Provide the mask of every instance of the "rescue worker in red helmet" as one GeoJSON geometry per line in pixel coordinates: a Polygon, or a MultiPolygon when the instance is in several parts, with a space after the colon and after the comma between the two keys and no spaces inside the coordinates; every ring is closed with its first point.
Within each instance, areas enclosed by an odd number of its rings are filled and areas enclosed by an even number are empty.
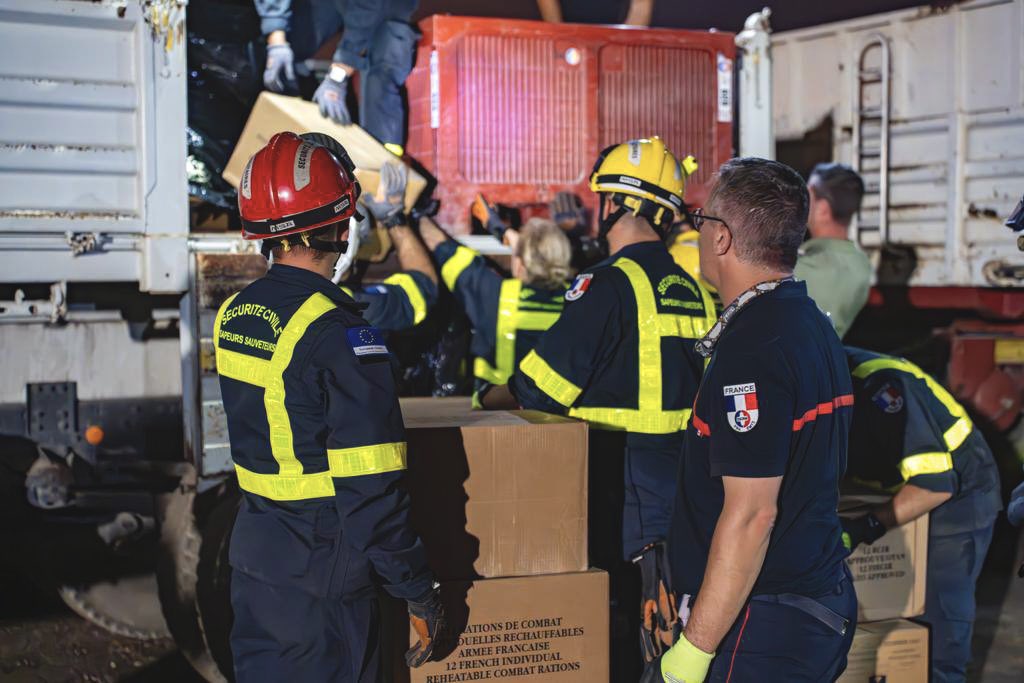
{"type": "Polygon", "coordinates": [[[262,251],[273,259],[266,275],[225,300],[216,317],[214,333],[217,366],[237,477],[243,498],[231,539],[233,625],[231,643],[237,681],[377,681],[380,674],[379,620],[375,582],[396,598],[405,599],[419,641],[405,656],[416,667],[429,658],[444,622],[437,586],[427,565],[423,545],[408,523],[408,496],[397,487],[406,465],[406,442],[388,354],[381,332],[360,317],[360,306],[330,280],[361,192],[346,152],[335,142],[329,146],[290,133],[279,133],[247,163],[238,195],[244,238],[263,240],[262,251]]]}

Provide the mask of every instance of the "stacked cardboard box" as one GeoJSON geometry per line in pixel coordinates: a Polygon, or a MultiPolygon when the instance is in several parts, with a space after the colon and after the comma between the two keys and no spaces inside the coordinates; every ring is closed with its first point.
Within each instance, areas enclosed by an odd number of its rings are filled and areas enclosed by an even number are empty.
{"type": "Polygon", "coordinates": [[[462,635],[447,647],[448,657],[409,672],[400,666],[394,680],[416,683],[450,683],[497,678],[508,680],[608,681],[608,578],[604,572],[587,570],[587,425],[577,421],[530,411],[502,412],[472,411],[468,398],[402,400],[409,449],[407,481],[413,523],[424,542],[431,567],[442,584],[442,596],[451,622],[462,635]]]}
{"type": "MultiPolygon", "coordinates": [[[[858,599],[858,625],[846,672],[839,681],[845,682],[926,683],[928,679],[929,657],[927,628],[905,619],[923,614],[925,607],[928,537],[928,515],[891,530],[871,545],[862,545],[846,560],[853,576],[858,599]]],[[[887,500],[887,496],[876,494],[848,493],[840,501],[840,515],[854,517],[864,514],[871,508],[887,500]]]]}

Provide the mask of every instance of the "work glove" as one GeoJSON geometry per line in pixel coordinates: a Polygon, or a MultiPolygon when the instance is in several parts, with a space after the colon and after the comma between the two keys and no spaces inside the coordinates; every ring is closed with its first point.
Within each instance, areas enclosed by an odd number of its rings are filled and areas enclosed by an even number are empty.
{"type": "Polygon", "coordinates": [[[573,192],[558,192],[549,205],[549,211],[552,219],[563,231],[570,232],[580,229],[585,229],[586,217],[581,201],[573,192]]]}
{"type": "Polygon", "coordinates": [[[297,92],[298,88],[294,67],[294,55],[289,43],[280,43],[267,45],[265,69],[263,76],[264,88],[276,93],[297,92]]]}
{"type": "Polygon", "coordinates": [[[711,663],[714,658],[714,653],[706,653],[690,643],[683,633],[675,645],[664,654],[647,665],[639,683],[704,683],[711,663]]]}
{"type": "Polygon", "coordinates": [[[483,195],[478,193],[472,207],[472,215],[484,226],[486,230],[501,242],[508,227],[501,218],[496,206],[487,202],[483,195]]]}
{"type": "Polygon", "coordinates": [[[872,544],[886,533],[887,529],[874,514],[870,513],[856,518],[840,518],[843,530],[842,536],[843,544],[851,553],[861,544],[872,544]]]}
{"type": "Polygon", "coordinates": [[[399,162],[386,162],[382,167],[380,173],[380,183],[374,196],[364,195],[362,201],[369,213],[380,223],[388,228],[409,223],[404,211],[404,201],[407,183],[407,167],[399,162]]]}
{"type": "Polygon", "coordinates": [[[651,662],[673,645],[680,632],[676,597],[672,589],[665,545],[659,542],[647,545],[633,561],[640,568],[642,580],[641,617],[641,644],[646,662],[651,662]]]}
{"type": "Polygon", "coordinates": [[[408,667],[417,668],[430,659],[438,639],[446,629],[446,624],[443,605],[440,599],[440,586],[436,583],[430,591],[419,599],[407,601],[411,625],[420,640],[405,653],[405,660],[408,667]]]}
{"type": "Polygon", "coordinates": [[[313,95],[313,101],[318,104],[321,115],[328,118],[341,125],[348,125],[352,123],[346,103],[348,78],[344,77],[340,80],[335,80],[329,73],[313,95]]]}

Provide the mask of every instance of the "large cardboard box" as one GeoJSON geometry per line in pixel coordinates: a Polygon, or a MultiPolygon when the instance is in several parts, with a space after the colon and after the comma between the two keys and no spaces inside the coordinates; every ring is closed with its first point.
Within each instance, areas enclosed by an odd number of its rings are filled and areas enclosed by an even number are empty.
{"type": "MultiPolygon", "coordinates": [[[[853,575],[858,601],[858,620],[864,622],[922,615],[925,609],[928,538],[928,516],[926,515],[910,523],[889,531],[871,546],[862,545],[846,560],[853,575]]],[[[857,494],[842,496],[840,503],[840,516],[859,516],[888,497],[879,495],[857,494]]]]}
{"type": "Polygon", "coordinates": [[[406,486],[410,493],[412,522],[424,542],[431,568],[440,580],[564,573],[587,569],[587,427],[583,422],[532,411],[473,411],[468,398],[421,398],[401,400],[409,449],[406,486]]]}
{"type": "MultiPolygon", "coordinates": [[[[449,583],[441,586],[447,613],[461,636],[445,648],[450,653],[443,661],[431,662],[409,672],[409,683],[455,683],[461,681],[496,680],[562,683],[605,682],[609,680],[609,587],[607,573],[595,570],[581,573],[481,580],[471,583],[449,583]]],[[[415,636],[410,633],[410,642],[415,642],[415,636]]],[[[406,680],[400,674],[395,680],[406,680]]]]}
{"type": "MultiPolygon", "coordinates": [[[[357,168],[356,173],[365,193],[374,193],[379,183],[379,171],[384,163],[397,158],[378,141],[357,125],[341,126],[322,116],[316,104],[300,98],[262,92],[251,112],[241,136],[222,175],[236,189],[249,158],[265,145],[274,134],[284,131],[299,133],[317,132],[331,135],[345,147],[357,168]]],[[[428,183],[415,169],[409,168],[405,208],[411,208],[428,183]]]]}
{"type": "Polygon", "coordinates": [[[848,658],[848,664],[845,673],[838,679],[838,683],[927,683],[929,679],[929,636],[927,627],[902,619],[897,619],[866,624],[858,626],[848,658]]]}

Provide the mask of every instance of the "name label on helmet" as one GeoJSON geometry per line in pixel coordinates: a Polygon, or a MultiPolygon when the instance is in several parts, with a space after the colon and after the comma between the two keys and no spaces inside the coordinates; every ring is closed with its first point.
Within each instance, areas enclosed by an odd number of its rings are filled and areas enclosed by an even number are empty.
{"type": "Polygon", "coordinates": [[[338,204],[336,204],[333,208],[334,213],[336,214],[349,208],[350,204],[350,201],[348,197],[344,197],[338,204]]]}
{"type": "Polygon", "coordinates": [[[294,220],[289,220],[279,223],[270,225],[269,229],[271,233],[275,233],[284,230],[295,227],[296,224],[294,220]]]}
{"type": "Polygon", "coordinates": [[[254,157],[251,157],[246,166],[242,175],[240,186],[241,195],[246,199],[251,199],[251,174],[254,157]]]}
{"type": "Polygon", "coordinates": [[[627,176],[619,176],[619,182],[637,187],[641,187],[641,181],[635,178],[627,176]]]}
{"type": "Polygon", "coordinates": [[[296,151],[293,169],[293,178],[294,186],[296,191],[301,190],[309,184],[310,180],[310,162],[312,154],[316,146],[307,142],[303,142],[296,151]]]}

